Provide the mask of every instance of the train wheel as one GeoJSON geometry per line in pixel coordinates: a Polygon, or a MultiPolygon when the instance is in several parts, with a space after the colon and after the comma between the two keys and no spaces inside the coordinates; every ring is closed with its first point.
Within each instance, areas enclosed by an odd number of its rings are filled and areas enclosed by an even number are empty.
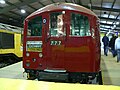
{"type": "Polygon", "coordinates": [[[29,80],[33,80],[37,78],[30,73],[27,73],[27,79],[29,80]]]}

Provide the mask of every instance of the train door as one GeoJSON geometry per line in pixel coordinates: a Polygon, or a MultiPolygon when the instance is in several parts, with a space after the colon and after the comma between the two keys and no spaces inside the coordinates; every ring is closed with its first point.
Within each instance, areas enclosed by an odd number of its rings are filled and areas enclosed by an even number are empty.
{"type": "Polygon", "coordinates": [[[51,12],[49,15],[49,21],[50,19],[49,23],[49,27],[47,36],[46,40],[47,44],[47,50],[46,48],[47,52],[47,68],[48,70],[51,69],[63,70],[64,68],[64,52],[65,40],[64,42],[66,34],[66,30],[64,26],[64,21],[65,11],[61,11],[59,12],[51,12]]]}
{"type": "Polygon", "coordinates": [[[32,18],[28,20],[28,28],[25,28],[27,32],[25,33],[27,37],[24,37],[24,43],[25,41],[24,48],[25,48],[24,51],[24,60],[23,64],[24,62],[24,67],[29,68],[35,69],[37,68],[41,70],[45,68],[46,66],[46,59],[45,55],[46,49],[45,51],[46,45],[45,41],[46,39],[45,37],[47,36],[46,31],[48,28],[48,23],[49,21],[47,19],[47,13],[43,13],[39,15],[32,18]]]}
{"type": "Polygon", "coordinates": [[[67,34],[67,39],[65,49],[65,67],[66,67],[68,71],[74,71],[79,72],[88,71],[90,68],[89,64],[90,62],[90,50],[89,46],[91,34],[90,31],[90,25],[89,21],[88,16],[86,16],[80,13],[74,12],[69,12],[67,16],[70,16],[68,20],[69,21],[70,21],[69,25],[69,29],[68,30],[69,34],[67,34]]]}

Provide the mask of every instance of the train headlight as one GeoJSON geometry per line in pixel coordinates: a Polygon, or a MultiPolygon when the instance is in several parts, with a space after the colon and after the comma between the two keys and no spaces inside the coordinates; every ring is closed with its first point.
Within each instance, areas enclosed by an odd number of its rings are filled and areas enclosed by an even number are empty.
{"type": "Polygon", "coordinates": [[[65,14],[65,11],[62,11],[62,14],[65,14]]]}
{"type": "Polygon", "coordinates": [[[27,58],[29,56],[31,55],[28,53],[26,53],[27,58]]]}
{"type": "Polygon", "coordinates": [[[43,57],[43,54],[41,53],[39,53],[39,57],[43,57]]]}
{"type": "Polygon", "coordinates": [[[29,67],[30,66],[30,62],[26,62],[26,66],[29,67]]]}
{"type": "Polygon", "coordinates": [[[32,61],[35,62],[36,62],[36,58],[32,58],[32,61]]]}

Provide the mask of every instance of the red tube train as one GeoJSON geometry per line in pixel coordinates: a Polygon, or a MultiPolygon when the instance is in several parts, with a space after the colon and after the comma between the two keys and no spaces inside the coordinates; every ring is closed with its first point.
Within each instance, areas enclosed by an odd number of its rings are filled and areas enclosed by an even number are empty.
{"type": "Polygon", "coordinates": [[[101,78],[100,63],[100,45],[99,24],[99,20],[97,16],[90,10],[82,6],[70,3],[56,3],[47,6],[38,10],[34,12],[25,19],[24,24],[24,29],[23,58],[23,67],[25,71],[29,75],[29,79],[36,78],[39,80],[64,81],[70,82],[91,83],[95,83],[102,84],[101,78]]]}

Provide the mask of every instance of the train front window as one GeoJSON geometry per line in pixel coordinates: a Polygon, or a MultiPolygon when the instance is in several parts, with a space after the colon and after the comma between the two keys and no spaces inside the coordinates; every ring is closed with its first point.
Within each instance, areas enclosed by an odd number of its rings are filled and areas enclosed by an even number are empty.
{"type": "Polygon", "coordinates": [[[49,22],[50,27],[49,25],[50,34],[52,37],[56,37],[65,35],[65,31],[63,29],[63,14],[66,12],[64,11],[62,12],[55,12],[50,14],[50,24],[49,22]]]}
{"type": "Polygon", "coordinates": [[[27,36],[42,36],[42,16],[38,16],[34,18],[29,21],[28,24],[27,36]]]}
{"type": "Polygon", "coordinates": [[[91,36],[90,30],[90,26],[89,21],[87,16],[84,16],[80,14],[74,13],[72,13],[71,16],[71,20],[70,31],[70,35],[73,36],[91,36]]]}

